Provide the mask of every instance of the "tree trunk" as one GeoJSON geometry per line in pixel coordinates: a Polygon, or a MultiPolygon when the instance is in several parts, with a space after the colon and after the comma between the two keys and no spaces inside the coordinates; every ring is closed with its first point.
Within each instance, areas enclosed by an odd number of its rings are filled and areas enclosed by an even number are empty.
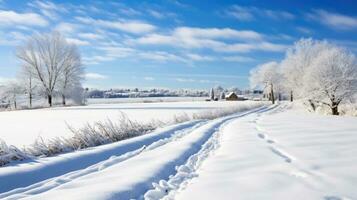
{"type": "Polygon", "coordinates": [[[314,112],[316,109],[316,107],[313,101],[311,100],[312,99],[308,100],[310,104],[310,105],[312,108],[314,112]]]}
{"type": "Polygon", "coordinates": [[[331,111],[332,111],[332,115],[339,115],[338,108],[338,104],[336,102],[332,102],[331,111]]]}
{"type": "Polygon", "coordinates": [[[30,91],[29,96],[29,107],[32,108],[32,93],[30,91]]]}
{"type": "Polygon", "coordinates": [[[271,84],[271,96],[272,104],[275,104],[275,99],[274,95],[273,84],[271,84]]]}
{"type": "Polygon", "coordinates": [[[293,102],[293,91],[291,89],[290,94],[290,101],[293,102]]]}
{"type": "Polygon", "coordinates": [[[66,104],[66,98],[64,94],[62,94],[62,105],[65,106],[66,104]]]}
{"type": "Polygon", "coordinates": [[[48,103],[51,108],[52,106],[52,95],[48,94],[48,103]]]}

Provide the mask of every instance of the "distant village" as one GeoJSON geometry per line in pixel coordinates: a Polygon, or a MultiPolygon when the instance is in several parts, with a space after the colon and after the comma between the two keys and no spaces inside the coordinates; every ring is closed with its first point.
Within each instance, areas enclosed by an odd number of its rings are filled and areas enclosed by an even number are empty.
{"type": "Polygon", "coordinates": [[[256,98],[262,98],[263,91],[259,90],[241,90],[235,87],[230,88],[226,89],[220,86],[216,86],[208,90],[203,90],[181,89],[176,90],[155,88],[149,89],[130,88],[112,89],[105,90],[95,89],[87,89],[87,98],[132,98],[155,97],[207,97],[207,101],[230,100],[232,101],[237,100],[244,100],[256,98]]]}

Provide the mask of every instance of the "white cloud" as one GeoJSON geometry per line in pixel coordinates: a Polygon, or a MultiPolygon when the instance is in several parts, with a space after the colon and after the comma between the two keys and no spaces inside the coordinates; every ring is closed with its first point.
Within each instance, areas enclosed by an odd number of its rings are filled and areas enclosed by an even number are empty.
{"type": "Polygon", "coordinates": [[[327,26],[334,29],[354,30],[356,30],[357,26],[357,17],[355,16],[350,16],[344,15],[337,13],[330,12],[323,10],[319,9],[321,10],[314,10],[313,13],[308,13],[307,16],[308,18],[318,22],[327,26]]]}
{"type": "Polygon", "coordinates": [[[156,79],[152,77],[144,77],[144,80],[148,81],[152,81],[156,79]]]}
{"type": "Polygon", "coordinates": [[[311,34],[313,31],[305,27],[296,27],[296,29],[302,33],[307,34],[311,34]]]}
{"type": "Polygon", "coordinates": [[[59,24],[55,27],[55,31],[56,30],[62,33],[68,33],[66,34],[74,33],[78,27],[78,25],[76,24],[64,22],[63,22],[59,24]]]}
{"type": "Polygon", "coordinates": [[[108,77],[104,75],[97,73],[87,73],[84,75],[85,79],[96,80],[100,80],[107,79],[108,77]]]}
{"type": "Polygon", "coordinates": [[[36,0],[28,4],[30,6],[37,9],[45,16],[51,19],[55,20],[59,18],[59,14],[58,16],[57,12],[67,12],[67,10],[64,6],[48,1],[44,1],[36,0]]]}
{"type": "Polygon", "coordinates": [[[204,56],[196,54],[187,54],[187,57],[194,61],[211,61],[215,60],[215,58],[210,56],[204,56]]]}
{"type": "Polygon", "coordinates": [[[227,56],[223,57],[224,62],[225,61],[232,62],[250,62],[254,61],[254,59],[249,57],[239,56],[227,56]]]}
{"type": "Polygon", "coordinates": [[[106,55],[102,56],[95,56],[87,57],[83,57],[83,64],[88,65],[93,65],[98,64],[102,62],[111,61],[115,60],[115,57],[110,56],[106,55]]]}
{"type": "Polygon", "coordinates": [[[107,58],[111,58],[112,60],[116,58],[119,58],[128,57],[132,55],[137,53],[137,50],[131,48],[116,46],[103,46],[101,47],[97,47],[98,50],[100,50],[104,51],[106,59],[107,58]]]}
{"type": "Polygon", "coordinates": [[[149,9],[148,12],[150,15],[156,18],[161,19],[165,17],[166,16],[162,13],[155,10],[149,9]]]}
{"type": "Polygon", "coordinates": [[[12,11],[10,11],[0,10],[0,27],[1,25],[10,26],[18,25],[31,26],[47,26],[48,24],[48,22],[41,16],[35,13],[19,13],[12,11]]]}
{"type": "Polygon", "coordinates": [[[138,54],[136,54],[142,58],[155,61],[162,62],[174,61],[179,62],[187,62],[187,60],[177,55],[162,51],[141,51],[143,52],[138,52],[138,54]]]}
{"type": "Polygon", "coordinates": [[[249,9],[244,8],[246,7],[237,6],[239,5],[234,5],[229,9],[225,11],[226,14],[235,18],[242,21],[249,21],[254,19],[254,16],[249,9]]]}
{"type": "Polygon", "coordinates": [[[27,36],[20,32],[14,31],[10,31],[12,32],[8,32],[4,33],[5,32],[0,32],[0,45],[9,46],[14,46],[19,45],[19,44],[27,39],[27,36]]]}
{"type": "Polygon", "coordinates": [[[286,11],[276,10],[272,10],[261,8],[250,6],[244,6],[234,5],[224,11],[224,14],[235,18],[241,21],[249,21],[254,20],[257,16],[270,18],[276,20],[290,20],[295,19],[295,15],[291,13],[286,11]]]}
{"type": "Polygon", "coordinates": [[[68,43],[80,46],[86,46],[91,44],[87,41],[74,38],[66,38],[66,40],[68,43]]]}
{"type": "Polygon", "coordinates": [[[204,28],[182,27],[178,27],[173,30],[171,34],[165,35],[155,33],[144,36],[137,39],[132,40],[132,42],[142,44],[146,44],[163,45],[161,44],[170,45],[181,46],[185,48],[197,48],[206,47],[211,48],[225,45],[221,42],[212,39],[221,39],[244,40],[258,40],[262,40],[263,35],[251,30],[236,30],[228,28],[224,28],[220,29],[216,28],[204,28]]]}
{"type": "Polygon", "coordinates": [[[195,82],[195,79],[179,78],[175,78],[174,80],[178,82],[195,82]]]}
{"type": "Polygon", "coordinates": [[[100,39],[104,38],[103,37],[103,36],[98,34],[92,33],[80,33],[77,35],[81,38],[93,40],[100,39]]]}
{"type": "Polygon", "coordinates": [[[135,34],[143,34],[151,32],[155,30],[156,28],[155,26],[148,23],[143,22],[139,21],[118,21],[120,20],[115,21],[103,20],[98,20],[90,18],[80,17],[76,17],[77,20],[83,23],[112,29],[116,29],[122,31],[135,34]]]}
{"type": "Polygon", "coordinates": [[[254,50],[267,51],[272,51],[274,52],[283,51],[286,49],[286,45],[276,44],[262,40],[264,36],[254,31],[246,30],[240,30],[240,31],[228,28],[219,29],[217,28],[202,28],[182,27],[178,27],[169,34],[164,35],[162,34],[149,34],[145,36],[134,39],[128,40],[129,44],[159,45],[165,45],[179,47],[188,49],[201,48],[206,48],[211,49],[215,51],[222,52],[249,52],[254,50]],[[244,40],[244,43],[235,43],[233,42],[227,43],[223,39],[238,40],[244,40]]]}
{"type": "Polygon", "coordinates": [[[247,39],[258,40],[262,39],[262,35],[254,31],[248,30],[240,30],[240,31],[228,28],[224,28],[220,29],[218,28],[205,28],[183,27],[179,27],[174,30],[174,31],[173,35],[177,37],[186,38],[190,37],[205,38],[216,38],[237,39],[247,39]]]}
{"type": "Polygon", "coordinates": [[[199,79],[183,78],[174,78],[175,81],[179,82],[194,83],[198,83],[207,84],[207,83],[211,84],[215,83],[214,84],[222,83],[223,82],[217,81],[214,80],[214,81],[206,79],[199,79]]]}

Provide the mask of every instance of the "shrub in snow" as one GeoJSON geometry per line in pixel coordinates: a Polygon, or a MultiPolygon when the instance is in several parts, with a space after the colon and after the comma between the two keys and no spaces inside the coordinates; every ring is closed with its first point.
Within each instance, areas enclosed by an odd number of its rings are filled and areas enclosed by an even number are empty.
{"type": "Polygon", "coordinates": [[[172,119],[165,122],[156,120],[148,123],[141,123],[131,120],[123,112],[116,121],[108,119],[104,121],[91,124],[88,123],[81,128],[76,129],[68,125],[68,127],[73,134],[71,137],[58,137],[45,140],[40,137],[31,145],[25,148],[21,151],[13,146],[8,147],[5,142],[1,142],[0,147],[0,166],[5,164],[13,160],[19,160],[34,156],[40,157],[43,156],[50,156],[65,152],[68,152],[86,148],[119,141],[145,134],[159,127],[185,122],[197,119],[214,119],[236,113],[259,107],[266,104],[263,102],[250,102],[242,102],[236,106],[224,109],[216,109],[195,113],[197,114],[190,115],[183,113],[179,115],[175,115],[172,119]]]}
{"type": "Polygon", "coordinates": [[[83,128],[76,129],[68,125],[69,129],[73,132],[73,136],[68,138],[60,137],[55,138],[51,140],[44,141],[42,138],[38,138],[32,146],[25,148],[25,152],[35,156],[39,156],[43,155],[48,156],[64,152],[74,151],[74,150],[87,148],[109,143],[119,141],[147,133],[162,125],[162,123],[155,121],[149,123],[143,124],[130,120],[125,114],[121,113],[118,120],[114,122],[108,119],[105,121],[92,124],[87,123],[83,128]]]}
{"type": "Polygon", "coordinates": [[[0,166],[4,165],[10,162],[11,161],[18,160],[22,160],[26,158],[28,158],[28,156],[20,150],[14,146],[8,146],[4,141],[0,139],[0,166]]]}

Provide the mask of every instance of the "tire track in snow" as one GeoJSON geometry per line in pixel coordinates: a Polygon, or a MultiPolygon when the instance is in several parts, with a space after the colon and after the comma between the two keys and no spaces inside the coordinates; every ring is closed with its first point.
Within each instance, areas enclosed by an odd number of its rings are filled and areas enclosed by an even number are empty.
{"type": "Polygon", "coordinates": [[[109,167],[139,155],[143,152],[152,150],[157,148],[170,142],[180,139],[194,130],[202,126],[208,122],[202,121],[193,126],[185,129],[175,131],[174,134],[167,138],[160,139],[148,145],[148,146],[144,145],[140,148],[123,154],[118,156],[112,156],[106,160],[95,164],[84,169],[68,173],[61,176],[42,181],[24,188],[20,188],[1,194],[0,193],[0,198],[11,199],[16,199],[23,198],[31,194],[36,194],[44,192],[55,188],[72,181],[76,179],[105,169],[109,167]]]}
{"type": "MultiPolygon", "coordinates": [[[[210,154],[214,152],[220,145],[220,141],[221,133],[225,126],[240,117],[237,117],[224,122],[218,126],[216,130],[208,140],[203,144],[201,149],[196,153],[189,157],[185,164],[175,167],[176,171],[176,174],[170,176],[168,180],[163,179],[152,183],[153,189],[149,190],[145,193],[143,198],[146,200],[172,199],[174,199],[175,193],[179,190],[184,189],[188,183],[191,179],[197,177],[197,173],[196,172],[200,167],[203,161],[208,158],[210,154]]],[[[276,107],[272,107],[257,111],[256,113],[262,113],[273,109],[276,107]]],[[[251,114],[256,112],[252,112],[251,114]]]]}
{"type": "Polygon", "coordinates": [[[183,123],[158,129],[149,134],[109,144],[78,151],[59,155],[54,157],[42,158],[16,165],[3,168],[0,168],[0,199],[13,189],[27,187],[37,183],[75,171],[80,170],[104,161],[115,155],[122,155],[129,152],[138,150],[155,142],[162,139],[169,138],[177,132],[192,128],[196,125],[203,122],[205,120],[199,120],[183,123]],[[21,176],[21,180],[17,179],[21,176]]]}
{"type": "MultiPolygon", "coordinates": [[[[48,199],[55,196],[60,196],[66,199],[66,197],[74,198],[68,188],[72,188],[72,191],[82,195],[76,199],[86,199],[85,195],[93,199],[122,199],[143,198],[143,194],[151,188],[150,186],[152,182],[156,182],[162,179],[166,179],[175,172],[175,166],[181,165],[185,163],[189,157],[201,150],[203,145],[216,133],[218,128],[227,121],[265,110],[266,108],[261,108],[209,121],[201,126],[192,129],[192,131],[184,137],[179,138],[173,142],[169,142],[162,145],[153,143],[153,146],[157,145],[161,147],[150,150],[150,146],[148,146],[131,159],[112,165],[104,170],[97,171],[69,182],[60,185],[61,187],[57,187],[53,189],[49,188],[45,185],[36,191],[32,191],[22,194],[11,196],[12,199],[24,197],[29,197],[32,199],[48,199]],[[97,185],[103,182],[107,186],[103,188],[99,186],[95,191],[89,189],[94,181],[97,185]],[[126,174],[141,174],[140,178],[135,177],[127,178],[126,174]],[[152,158],[157,158],[154,162],[152,158]],[[144,165],[137,163],[146,163],[144,165]],[[110,176],[110,179],[105,178],[110,176]],[[38,196],[31,196],[33,195],[40,195],[38,196]]],[[[61,183],[64,179],[57,182],[61,183]]]]}

